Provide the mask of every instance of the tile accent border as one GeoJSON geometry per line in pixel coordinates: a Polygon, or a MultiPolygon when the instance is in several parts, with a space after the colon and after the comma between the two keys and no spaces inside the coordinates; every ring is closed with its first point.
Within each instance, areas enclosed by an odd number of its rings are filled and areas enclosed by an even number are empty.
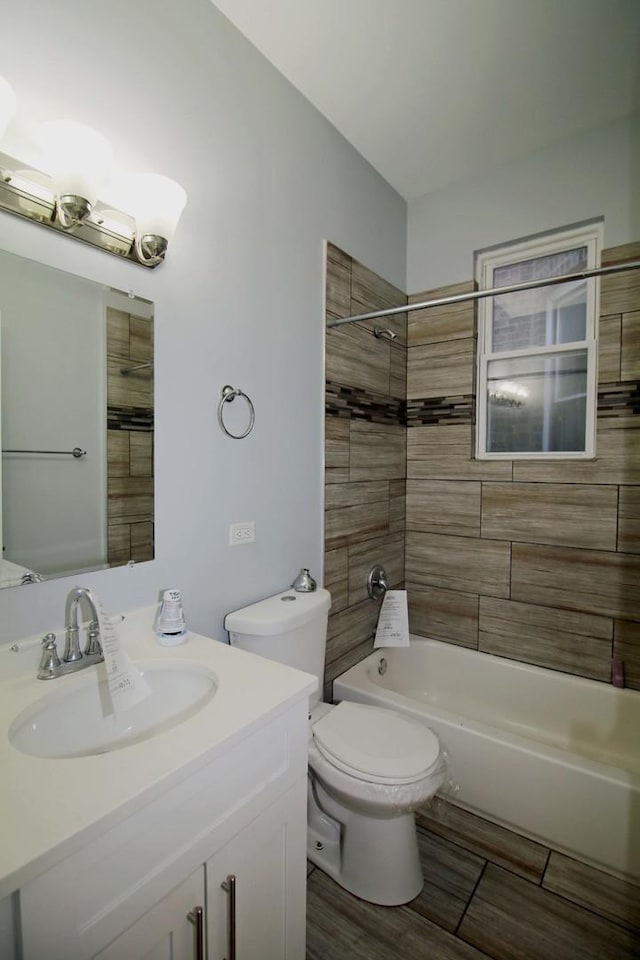
{"type": "Polygon", "coordinates": [[[640,415],[640,380],[607,383],[599,385],[597,401],[597,413],[598,419],[617,417],[626,417],[640,415]]]}
{"type": "Polygon", "coordinates": [[[154,413],[152,409],[147,409],[131,407],[109,406],[107,409],[107,428],[110,430],[124,430],[146,432],[151,432],[154,428],[154,413]]]}
{"type": "Polygon", "coordinates": [[[406,425],[406,402],[389,397],[372,393],[364,389],[346,386],[327,380],[325,396],[327,416],[335,416],[345,419],[352,419],[385,424],[406,425]]]}
{"type": "Polygon", "coordinates": [[[471,395],[462,395],[460,396],[443,396],[408,400],[406,406],[406,426],[411,427],[429,425],[475,423],[475,397],[471,395]]]}

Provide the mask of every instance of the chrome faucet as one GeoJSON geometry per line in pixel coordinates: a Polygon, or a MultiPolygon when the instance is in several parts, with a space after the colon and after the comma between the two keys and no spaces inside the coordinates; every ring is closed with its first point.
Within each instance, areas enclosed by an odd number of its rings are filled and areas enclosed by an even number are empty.
{"type": "Polygon", "coordinates": [[[65,620],[66,636],[65,649],[62,661],[58,658],[55,635],[49,632],[42,640],[43,650],[37,676],[41,679],[50,679],[83,669],[104,660],[100,638],[98,615],[95,601],[90,589],[83,587],[73,587],[67,597],[65,607],[65,620]],[[85,649],[81,652],[79,640],[78,606],[84,606],[88,613],[89,619],[85,649]]]}

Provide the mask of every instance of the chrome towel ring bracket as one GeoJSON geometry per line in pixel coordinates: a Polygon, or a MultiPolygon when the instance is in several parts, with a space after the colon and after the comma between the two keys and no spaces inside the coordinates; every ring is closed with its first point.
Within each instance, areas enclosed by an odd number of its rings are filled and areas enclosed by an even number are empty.
{"type": "Polygon", "coordinates": [[[223,432],[229,437],[233,439],[243,439],[252,431],[255,421],[255,412],[253,404],[249,396],[240,389],[232,387],[231,385],[226,385],[222,388],[221,397],[218,407],[217,414],[219,424],[223,432]],[[230,431],[224,423],[224,414],[225,404],[233,402],[236,397],[241,397],[246,401],[249,411],[249,421],[245,431],[237,434],[230,431]]]}

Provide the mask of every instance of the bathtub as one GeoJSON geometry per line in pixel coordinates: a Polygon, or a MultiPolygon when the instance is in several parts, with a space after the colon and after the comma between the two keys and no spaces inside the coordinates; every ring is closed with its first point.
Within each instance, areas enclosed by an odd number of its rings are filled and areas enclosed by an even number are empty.
{"type": "Polygon", "coordinates": [[[334,680],[334,698],[390,707],[419,720],[435,731],[449,754],[452,780],[459,790],[447,799],[475,813],[596,866],[640,880],[640,693],[474,651],[431,639],[411,637],[411,647],[379,650],[334,680]]]}

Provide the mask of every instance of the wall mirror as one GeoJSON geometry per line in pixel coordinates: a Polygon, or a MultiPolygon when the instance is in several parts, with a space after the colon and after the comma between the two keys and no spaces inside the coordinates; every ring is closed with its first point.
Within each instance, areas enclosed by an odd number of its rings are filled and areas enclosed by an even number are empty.
{"type": "Polygon", "coordinates": [[[153,450],[154,406],[153,303],[0,250],[0,438],[1,442],[0,587],[16,586],[154,558],[154,489],[153,450]]]}

